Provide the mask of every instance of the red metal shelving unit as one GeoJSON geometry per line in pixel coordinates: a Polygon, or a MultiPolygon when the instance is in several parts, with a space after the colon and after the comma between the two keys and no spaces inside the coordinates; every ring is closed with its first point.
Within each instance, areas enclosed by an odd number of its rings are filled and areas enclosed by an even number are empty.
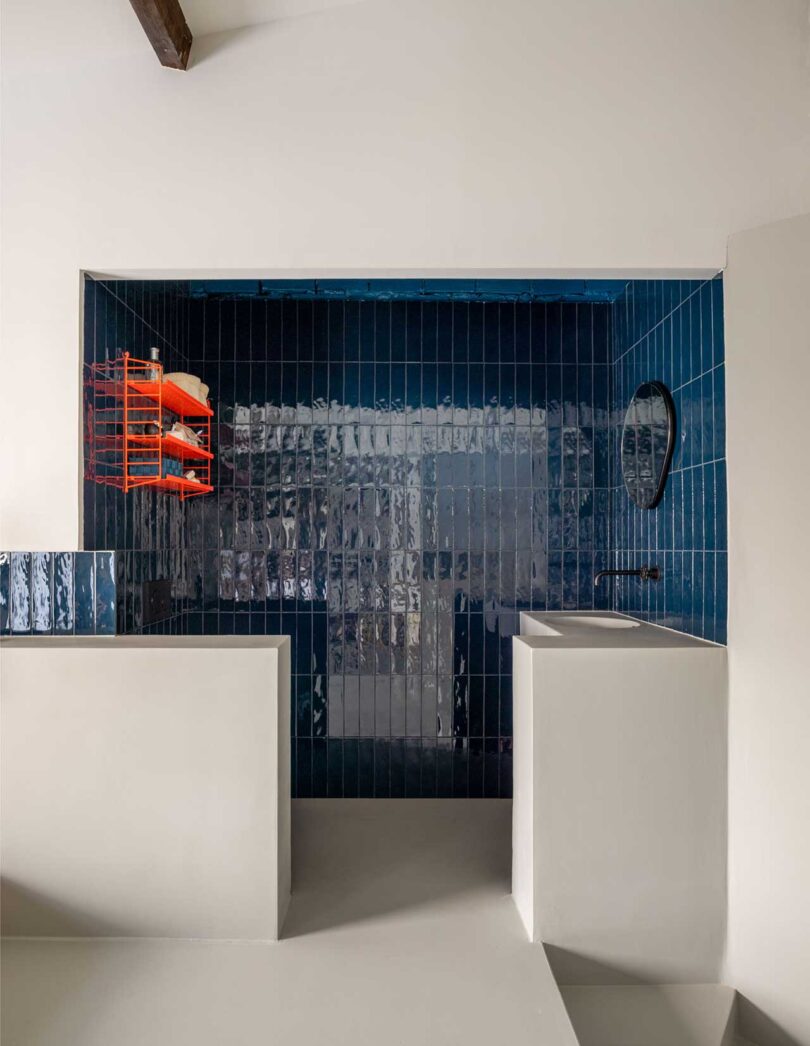
{"type": "Polygon", "coordinates": [[[138,360],[126,353],[112,361],[93,364],[88,367],[85,385],[86,456],[85,473],[88,479],[127,491],[140,487],[151,487],[186,499],[213,491],[211,480],[211,421],[213,411],[208,403],[201,402],[174,383],[163,380],[163,366],[159,362],[138,360]],[[199,437],[200,445],[196,446],[165,432],[173,420],[179,420],[199,437]],[[191,479],[173,473],[169,461],[182,463],[182,472],[193,469],[197,478],[191,479]]]}

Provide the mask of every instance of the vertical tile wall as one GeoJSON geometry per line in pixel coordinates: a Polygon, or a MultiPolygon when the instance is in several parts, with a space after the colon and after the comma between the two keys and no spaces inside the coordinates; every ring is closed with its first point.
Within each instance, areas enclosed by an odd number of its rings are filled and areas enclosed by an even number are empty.
{"type": "MultiPolygon", "coordinates": [[[[129,495],[89,483],[85,492],[85,548],[117,548],[118,631],[140,631],[140,583],[167,576],[174,582],[176,614],[153,631],[289,633],[294,641],[293,790],[298,795],[506,795],[511,790],[511,636],[521,609],[592,608],[594,569],[658,562],[665,574],[659,585],[619,582],[596,593],[597,602],[715,640],[725,642],[726,560],[722,282],[709,282],[633,281],[610,304],[542,302],[503,300],[400,300],[388,285],[367,299],[262,296],[197,287],[191,300],[187,284],[88,281],[85,313],[85,359],[100,359],[123,348],[143,357],[157,343],[167,367],[198,371],[212,387],[218,418],[216,495],[186,503],[146,491],[129,495]],[[673,468],[661,505],[651,513],[634,509],[621,486],[617,447],[624,410],[635,386],[654,377],[673,390],[679,430],[673,468]]],[[[13,569],[46,576],[54,615],[69,583],[64,553],[0,554],[0,626],[12,630],[12,554],[24,557],[13,569]]],[[[56,615],[48,626],[31,589],[30,623],[59,632],[88,626],[56,615]]]]}
{"type": "Polygon", "coordinates": [[[220,295],[191,301],[188,366],[211,386],[218,420],[216,495],[187,504],[188,630],[207,633],[287,633],[293,637],[294,704],[293,789],[297,796],[507,795],[511,793],[511,643],[521,609],[592,608],[592,572],[609,563],[609,305],[501,301],[275,300],[220,295]]]}
{"type": "Polygon", "coordinates": [[[116,621],[115,553],[111,551],[87,552],[26,552],[0,552],[0,635],[115,635],[116,621]]]}
{"type": "MultiPolygon", "coordinates": [[[[118,632],[182,633],[185,602],[184,574],[185,504],[177,498],[146,489],[133,491],[126,495],[112,487],[86,481],[84,485],[83,526],[85,549],[117,549],[118,632]],[[142,581],[172,579],[174,612],[169,619],[143,628],[141,601],[142,581]]],[[[166,371],[187,370],[188,283],[170,281],[97,281],[87,276],[85,283],[84,318],[84,360],[86,364],[112,359],[125,350],[140,359],[148,359],[150,346],[157,346],[166,371]]]]}
{"type": "Polygon", "coordinates": [[[612,583],[615,608],[697,636],[722,643],[726,642],[727,560],[725,428],[725,385],[722,278],[706,281],[632,281],[614,304],[614,337],[612,373],[613,451],[612,529],[615,566],[623,568],[657,563],[663,570],[663,580],[655,584],[620,578],[612,583]],[[619,444],[624,413],[635,388],[645,380],[660,380],[672,391],[676,414],[677,434],[671,472],[662,501],[653,511],[638,510],[631,502],[620,479],[619,444]]]}

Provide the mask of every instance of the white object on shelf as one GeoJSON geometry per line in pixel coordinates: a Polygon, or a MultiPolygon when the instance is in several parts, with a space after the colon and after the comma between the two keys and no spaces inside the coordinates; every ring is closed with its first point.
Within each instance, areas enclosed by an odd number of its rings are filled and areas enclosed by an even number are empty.
{"type": "Polygon", "coordinates": [[[179,422],[175,422],[169,431],[168,435],[185,442],[193,446],[199,447],[202,442],[199,436],[193,430],[179,422]]]}
{"type": "Polygon", "coordinates": [[[206,404],[209,390],[209,386],[203,383],[199,377],[183,372],[172,372],[170,373],[164,373],[164,382],[171,382],[202,403],[206,404]]]}

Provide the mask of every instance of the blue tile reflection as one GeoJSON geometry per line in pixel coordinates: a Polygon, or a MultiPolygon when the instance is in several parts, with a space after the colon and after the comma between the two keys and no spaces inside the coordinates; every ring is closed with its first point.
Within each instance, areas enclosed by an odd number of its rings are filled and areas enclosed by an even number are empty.
{"type": "Polygon", "coordinates": [[[295,690],[294,792],[298,795],[509,795],[511,788],[511,640],[521,608],[593,607],[592,571],[608,563],[608,526],[595,520],[608,506],[610,304],[568,304],[507,300],[481,301],[239,297],[210,290],[200,299],[193,284],[188,326],[198,334],[189,363],[217,392],[219,483],[215,499],[188,504],[189,626],[205,631],[280,630],[292,634],[295,690]],[[197,618],[198,593],[216,593],[197,618]]]}
{"type": "Polygon", "coordinates": [[[32,626],[34,634],[47,634],[53,631],[53,605],[52,600],[53,574],[52,570],[53,562],[52,554],[48,552],[34,552],[32,557],[31,595],[32,611],[32,626]]]}
{"type": "Polygon", "coordinates": [[[54,556],[54,632],[59,635],[74,634],[74,553],[66,552],[56,552],[54,556]]]}
{"type": "Polygon", "coordinates": [[[93,552],[76,552],[75,557],[75,587],[74,591],[75,607],[75,631],[77,635],[89,635],[95,632],[95,557],[93,552]]]}
{"type": "Polygon", "coordinates": [[[28,552],[12,552],[10,567],[10,630],[12,634],[27,634],[31,632],[32,626],[32,592],[31,575],[32,553],[28,552]]]}
{"type": "Polygon", "coordinates": [[[10,599],[11,595],[10,586],[10,553],[6,552],[0,552],[0,635],[5,635],[10,633],[10,599]]]}
{"type": "Polygon", "coordinates": [[[95,557],[95,578],[96,582],[95,605],[95,634],[114,635],[116,630],[116,587],[115,554],[111,552],[96,552],[95,557]]]}

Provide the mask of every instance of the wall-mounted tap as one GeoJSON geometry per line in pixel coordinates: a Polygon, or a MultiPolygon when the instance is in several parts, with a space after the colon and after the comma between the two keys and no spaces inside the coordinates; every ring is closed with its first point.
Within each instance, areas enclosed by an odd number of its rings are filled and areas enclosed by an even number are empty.
{"type": "Polygon", "coordinates": [[[594,577],[594,587],[598,586],[600,580],[604,577],[629,576],[638,577],[643,581],[658,581],[661,577],[661,571],[659,567],[645,565],[638,569],[613,569],[602,570],[596,573],[594,577]]]}

